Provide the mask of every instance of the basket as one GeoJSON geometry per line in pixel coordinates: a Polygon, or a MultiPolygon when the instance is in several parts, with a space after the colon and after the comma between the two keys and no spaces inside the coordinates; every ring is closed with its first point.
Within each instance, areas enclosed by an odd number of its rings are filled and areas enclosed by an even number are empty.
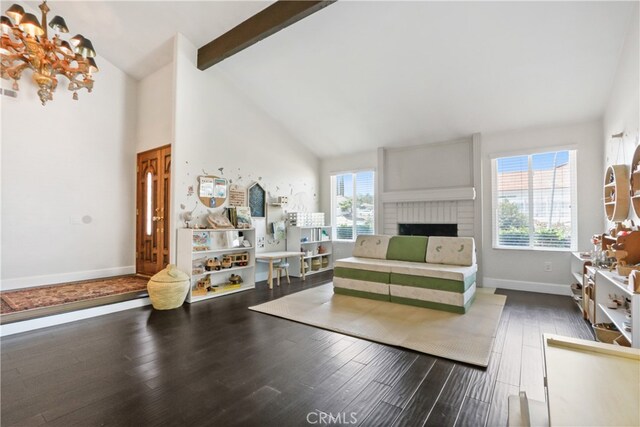
{"type": "Polygon", "coordinates": [[[625,277],[630,275],[632,271],[636,270],[640,270],[640,267],[626,265],[622,265],[618,264],[617,267],[617,271],[620,276],[625,276],[625,277]]]}
{"type": "Polygon", "coordinates": [[[190,279],[188,275],[175,268],[175,265],[169,265],[151,278],[147,285],[148,294],[154,308],[158,310],[165,310],[172,309],[182,306],[189,289],[190,279]]]}
{"type": "Polygon", "coordinates": [[[625,347],[631,347],[631,345],[624,335],[621,335],[613,341],[613,344],[625,347]]]}
{"type": "Polygon", "coordinates": [[[621,334],[614,324],[610,323],[600,323],[592,325],[595,333],[596,339],[600,342],[612,344],[618,337],[622,336],[621,334]]]}

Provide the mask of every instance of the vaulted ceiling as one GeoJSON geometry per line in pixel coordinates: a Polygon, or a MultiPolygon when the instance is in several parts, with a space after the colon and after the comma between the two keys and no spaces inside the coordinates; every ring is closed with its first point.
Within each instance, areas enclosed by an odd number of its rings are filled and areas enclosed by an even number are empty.
{"type": "MultiPolygon", "coordinates": [[[[203,72],[221,72],[276,121],[321,158],[380,147],[447,140],[477,132],[491,132],[597,119],[603,113],[633,14],[638,14],[638,2],[366,2],[341,0],[203,72]]],[[[266,2],[49,2],[55,14],[64,15],[73,32],[86,32],[102,55],[138,79],[171,60],[170,39],[179,31],[199,47],[271,4],[266,2]]]]}
{"type": "MultiPolygon", "coordinates": [[[[172,61],[173,55],[173,37],[179,31],[197,46],[201,46],[229,30],[269,5],[270,1],[105,1],[65,1],[49,0],[50,16],[59,15],[64,17],[72,34],[81,33],[91,39],[99,54],[136,79],[140,79],[172,61]]],[[[41,1],[27,1],[27,5],[40,16],[37,7],[41,1]]]]}

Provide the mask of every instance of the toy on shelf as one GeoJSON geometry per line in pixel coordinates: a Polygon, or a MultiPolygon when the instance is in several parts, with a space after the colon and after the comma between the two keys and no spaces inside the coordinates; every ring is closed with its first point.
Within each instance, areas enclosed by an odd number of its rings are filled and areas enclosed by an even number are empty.
{"type": "Polygon", "coordinates": [[[230,268],[233,266],[233,262],[231,256],[227,255],[225,255],[222,257],[221,266],[223,268],[230,268]]]}
{"type": "Polygon", "coordinates": [[[247,252],[241,252],[243,253],[238,253],[227,255],[225,255],[225,257],[229,257],[233,266],[247,266],[249,262],[249,253],[247,252]]]}
{"type": "Polygon", "coordinates": [[[207,259],[205,267],[207,271],[217,271],[221,269],[221,264],[217,257],[213,257],[215,258],[211,258],[207,259]]]}
{"type": "Polygon", "coordinates": [[[615,257],[616,262],[615,265],[619,274],[623,276],[628,276],[633,270],[640,270],[640,231],[634,231],[622,230],[617,232],[616,242],[610,245],[606,253],[608,257],[615,257]]]}
{"type": "Polygon", "coordinates": [[[192,295],[206,295],[206,294],[211,286],[211,280],[209,276],[208,275],[198,280],[198,281],[196,285],[196,289],[192,291],[192,295]]]}
{"type": "Polygon", "coordinates": [[[236,274],[232,274],[229,278],[229,282],[232,284],[241,284],[243,281],[242,277],[236,274]]]}

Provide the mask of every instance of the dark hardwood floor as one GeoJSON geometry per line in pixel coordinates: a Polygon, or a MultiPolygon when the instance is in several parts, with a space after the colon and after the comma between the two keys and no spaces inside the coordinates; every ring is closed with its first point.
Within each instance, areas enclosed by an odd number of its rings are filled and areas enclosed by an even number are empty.
{"type": "Polygon", "coordinates": [[[303,285],[295,280],[271,291],[261,282],[258,289],[163,312],[147,308],[131,310],[4,338],[1,342],[1,425],[92,426],[96,425],[139,426],[232,426],[300,426],[328,422],[329,414],[350,425],[377,426],[484,426],[506,425],[508,396],[524,389],[532,399],[544,400],[541,335],[544,331],[591,340],[591,331],[570,298],[513,291],[497,291],[508,296],[489,368],[484,369],[358,339],[250,311],[247,307],[329,281],[331,273],[309,277],[303,285]]]}

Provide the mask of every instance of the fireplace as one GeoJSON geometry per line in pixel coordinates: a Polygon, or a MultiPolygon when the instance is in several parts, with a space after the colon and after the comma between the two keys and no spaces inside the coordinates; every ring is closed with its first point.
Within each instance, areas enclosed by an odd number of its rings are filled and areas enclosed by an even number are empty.
{"type": "Polygon", "coordinates": [[[443,236],[458,237],[458,228],[457,224],[446,224],[439,223],[435,224],[429,223],[400,223],[398,226],[398,235],[429,236],[443,236]]]}

